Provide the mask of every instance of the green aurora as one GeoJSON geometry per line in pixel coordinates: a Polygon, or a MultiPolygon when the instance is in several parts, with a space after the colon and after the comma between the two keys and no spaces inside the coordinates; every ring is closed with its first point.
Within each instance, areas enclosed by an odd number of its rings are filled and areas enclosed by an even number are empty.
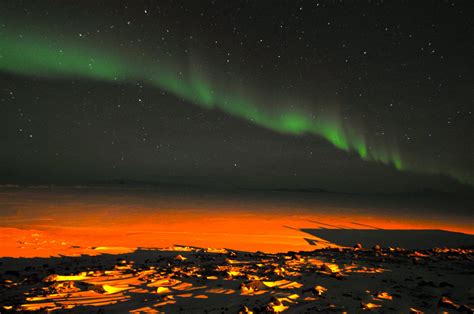
{"type": "Polygon", "coordinates": [[[0,33],[0,70],[21,75],[60,78],[86,78],[110,82],[132,82],[141,81],[162,90],[169,92],[194,104],[209,109],[214,108],[257,125],[276,132],[295,135],[310,134],[322,137],[339,149],[357,155],[363,160],[381,163],[401,171],[411,171],[430,174],[445,174],[465,184],[474,185],[474,179],[461,170],[430,165],[422,166],[404,159],[398,149],[368,142],[363,132],[345,122],[336,115],[320,115],[316,118],[306,112],[287,109],[270,110],[253,99],[242,96],[249,94],[243,92],[237,93],[232,90],[219,89],[216,83],[206,78],[206,74],[189,64],[184,71],[177,71],[176,67],[166,66],[120,55],[116,50],[103,50],[84,45],[84,39],[79,42],[70,42],[58,39],[55,41],[30,34],[7,33],[4,28],[0,33]]]}

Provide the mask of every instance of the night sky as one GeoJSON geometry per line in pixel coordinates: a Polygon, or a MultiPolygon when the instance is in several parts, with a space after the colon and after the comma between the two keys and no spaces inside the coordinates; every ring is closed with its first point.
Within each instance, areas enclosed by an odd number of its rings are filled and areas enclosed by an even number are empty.
{"type": "Polygon", "coordinates": [[[474,26],[472,1],[127,1],[2,1],[0,8],[0,183],[19,183],[90,184],[117,180],[244,188],[319,188],[334,191],[392,192],[431,189],[451,191],[470,190],[474,184],[474,26]]]}

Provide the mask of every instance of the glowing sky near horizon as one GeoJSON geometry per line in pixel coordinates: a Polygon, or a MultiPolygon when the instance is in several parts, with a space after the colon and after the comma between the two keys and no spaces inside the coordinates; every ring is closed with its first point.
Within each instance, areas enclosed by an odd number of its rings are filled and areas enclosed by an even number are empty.
{"type": "Polygon", "coordinates": [[[381,163],[401,171],[412,171],[433,174],[444,174],[464,183],[473,184],[473,179],[462,170],[446,165],[434,165],[427,163],[415,163],[404,157],[404,153],[396,145],[377,143],[368,138],[362,128],[353,126],[337,114],[313,114],[301,106],[298,101],[273,109],[270,104],[263,104],[244,91],[236,91],[225,88],[215,81],[207,78],[206,70],[199,70],[186,60],[181,60],[179,69],[176,65],[160,65],[146,58],[131,57],[117,49],[106,49],[95,47],[93,41],[84,46],[84,42],[63,40],[59,37],[53,40],[30,34],[20,34],[2,30],[0,38],[0,70],[21,75],[37,77],[69,79],[84,78],[102,81],[131,83],[139,81],[164,91],[169,92],[194,104],[207,109],[218,109],[230,115],[240,118],[267,129],[280,133],[298,135],[309,134],[321,137],[339,149],[357,155],[365,161],[381,163]]]}

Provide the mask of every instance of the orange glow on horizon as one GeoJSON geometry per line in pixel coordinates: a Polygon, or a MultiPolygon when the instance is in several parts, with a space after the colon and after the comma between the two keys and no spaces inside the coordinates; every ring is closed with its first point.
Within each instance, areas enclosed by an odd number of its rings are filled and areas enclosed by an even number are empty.
{"type": "MultiPolygon", "coordinates": [[[[0,226],[0,256],[23,257],[93,254],[130,252],[139,247],[148,248],[165,248],[176,244],[209,248],[229,248],[234,250],[276,252],[307,250],[313,250],[318,247],[310,244],[306,239],[318,241],[315,237],[300,230],[302,228],[342,228],[365,229],[364,225],[384,229],[439,229],[474,234],[474,229],[470,221],[449,220],[435,216],[424,218],[420,216],[393,215],[360,209],[344,209],[328,206],[319,208],[318,212],[303,207],[298,209],[288,207],[254,203],[252,208],[246,203],[217,202],[212,204],[208,201],[184,200],[182,204],[172,204],[163,209],[164,205],[155,205],[151,202],[125,201],[116,198],[94,198],[94,202],[87,200],[62,202],[60,193],[56,202],[49,199],[26,203],[19,201],[15,214],[5,218],[0,226]]],[[[319,245],[327,247],[327,242],[319,245]]]]}
{"type": "Polygon", "coordinates": [[[281,213],[275,214],[217,212],[200,210],[193,212],[171,212],[141,215],[137,213],[133,215],[116,215],[104,221],[104,212],[79,218],[76,224],[61,225],[62,219],[33,221],[24,226],[6,227],[0,228],[0,250],[3,256],[20,257],[46,256],[62,254],[67,255],[113,253],[124,253],[139,247],[152,248],[162,248],[176,244],[201,247],[225,248],[248,251],[285,252],[291,250],[311,250],[316,249],[303,238],[314,239],[314,237],[299,230],[301,228],[329,228],[328,225],[359,229],[370,228],[350,223],[355,221],[382,229],[443,229],[468,233],[473,233],[471,228],[426,221],[399,221],[387,218],[361,215],[348,217],[340,216],[281,213]]]}

